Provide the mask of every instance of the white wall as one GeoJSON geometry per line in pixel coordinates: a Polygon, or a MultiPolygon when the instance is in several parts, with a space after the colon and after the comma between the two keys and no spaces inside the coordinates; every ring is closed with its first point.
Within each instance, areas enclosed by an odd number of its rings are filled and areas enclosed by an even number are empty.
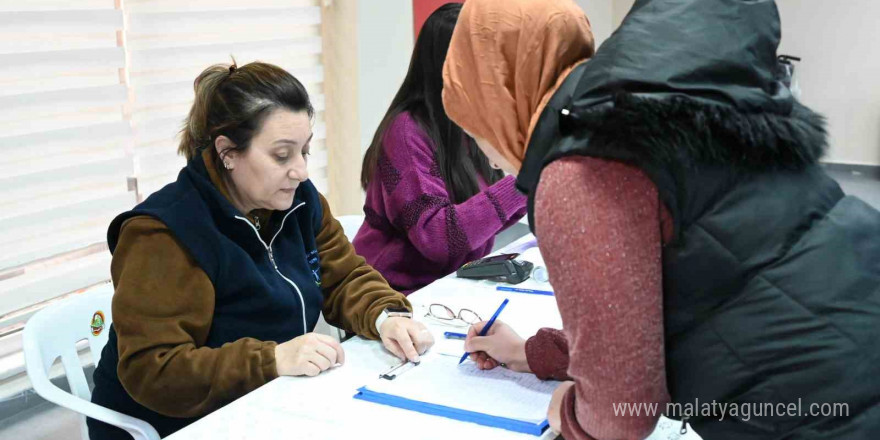
{"type": "Polygon", "coordinates": [[[360,0],[358,6],[358,72],[352,72],[353,79],[358,81],[358,99],[360,122],[360,148],[363,153],[369,145],[375,132],[391,101],[399,88],[406,73],[414,44],[412,0],[360,0]]]}
{"type": "Polygon", "coordinates": [[[880,51],[876,48],[880,38],[878,22],[880,15],[880,3],[876,0],[851,0],[831,2],[824,0],[777,0],[782,22],[782,41],[779,52],[803,57],[803,61],[797,65],[796,70],[804,103],[827,117],[830,136],[830,149],[826,161],[833,162],[880,165],[880,51]]]}
{"type": "Polygon", "coordinates": [[[636,0],[612,0],[612,23],[614,30],[618,27],[624,18],[631,8],[635,1],[636,0]]]}
{"type": "Polygon", "coordinates": [[[576,3],[584,10],[588,17],[591,25],[597,47],[599,47],[604,40],[608,38],[615,27],[613,21],[613,0],[576,0],[576,3]]]}

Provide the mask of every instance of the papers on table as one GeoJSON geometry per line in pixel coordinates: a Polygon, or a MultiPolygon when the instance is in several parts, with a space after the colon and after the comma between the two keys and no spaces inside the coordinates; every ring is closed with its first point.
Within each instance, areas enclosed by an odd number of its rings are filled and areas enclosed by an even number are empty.
{"type": "Polygon", "coordinates": [[[515,431],[540,435],[546,427],[546,414],[552,394],[558,383],[554,381],[541,381],[532,374],[518,373],[501,367],[490,370],[479,370],[473,362],[467,361],[460,366],[455,358],[434,353],[423,356],[420,365],[398,376],[393,380],[377,379],[361,388],[356,398],[426,413],[515,431]]]}

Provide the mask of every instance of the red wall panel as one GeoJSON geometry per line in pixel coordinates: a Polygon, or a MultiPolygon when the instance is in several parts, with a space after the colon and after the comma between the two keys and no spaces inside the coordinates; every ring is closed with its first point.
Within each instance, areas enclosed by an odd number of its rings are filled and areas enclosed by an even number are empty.
{"type": "Polygon", "coordinates": [[[414,37],[417,38],[419,34],[420,29],[431,13],[444,4],[452,2],[463,3],[464,0],[460,1],[442,0],[413,0],[414,37]]]}

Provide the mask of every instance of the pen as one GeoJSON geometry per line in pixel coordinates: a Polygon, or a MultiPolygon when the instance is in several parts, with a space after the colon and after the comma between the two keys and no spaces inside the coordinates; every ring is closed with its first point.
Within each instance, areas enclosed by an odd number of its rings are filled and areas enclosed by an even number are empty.
{"type": "Polygon", "coordinates": [[[535,294],[553,296],[555,292],[547,290],[531,289],[511,287],[505,286],[496,286],[496,290],[499,291],[509,292],[522,293],[535,294]]]}
{"type": "Polygon", "coordinates": [[[447,332],[444,332],[444,337],[447,339],[466,339],[467,334],[452,332],[447,332]]]}
{"type": "MultiPolygon", "coordinates": [[[[485,336],[490,328],[494,323],[498,316],[508,303],[510,299],[505,299],[498,308],[487,323],[483,328],[479,334],[479,336],[485,336]]],[[[470,353],[466,351],[461,358],[459,364],[463,363],[470,353]]]]}

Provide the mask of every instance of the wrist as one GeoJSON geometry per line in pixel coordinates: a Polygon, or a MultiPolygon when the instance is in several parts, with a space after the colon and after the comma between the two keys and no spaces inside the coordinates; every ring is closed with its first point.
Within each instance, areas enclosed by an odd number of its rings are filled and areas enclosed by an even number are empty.
{"type": "Polygon", "coordinates": [[[289,375],[289,370],[287,372],[288,362],[283,358],[284,354],[280,348],[280,344],[278,344],[271,348],[272,352],[273,352],[274,362],[272,369],[274,369],[275,377],[289,375]]]}
{"type": "Polygon", "coordinates": [[[519,372],[528,373],[532,373],[530,366],[529,366],[526,354],[525,345],[526,341],[524,340],[517,344],[512,357],[511,362],[507,363],[509,369],[519,372]]]}
{"type": "Polygon", "coordinates": [[[394,317],[407,318],[412,319],[412,312],[405,308],[401,307],[390,307],[383,310],[379,315],[376,320],[375,324],[376,332],[381,336],[381,330],[382,326],[387,319],[394,317]]]}

